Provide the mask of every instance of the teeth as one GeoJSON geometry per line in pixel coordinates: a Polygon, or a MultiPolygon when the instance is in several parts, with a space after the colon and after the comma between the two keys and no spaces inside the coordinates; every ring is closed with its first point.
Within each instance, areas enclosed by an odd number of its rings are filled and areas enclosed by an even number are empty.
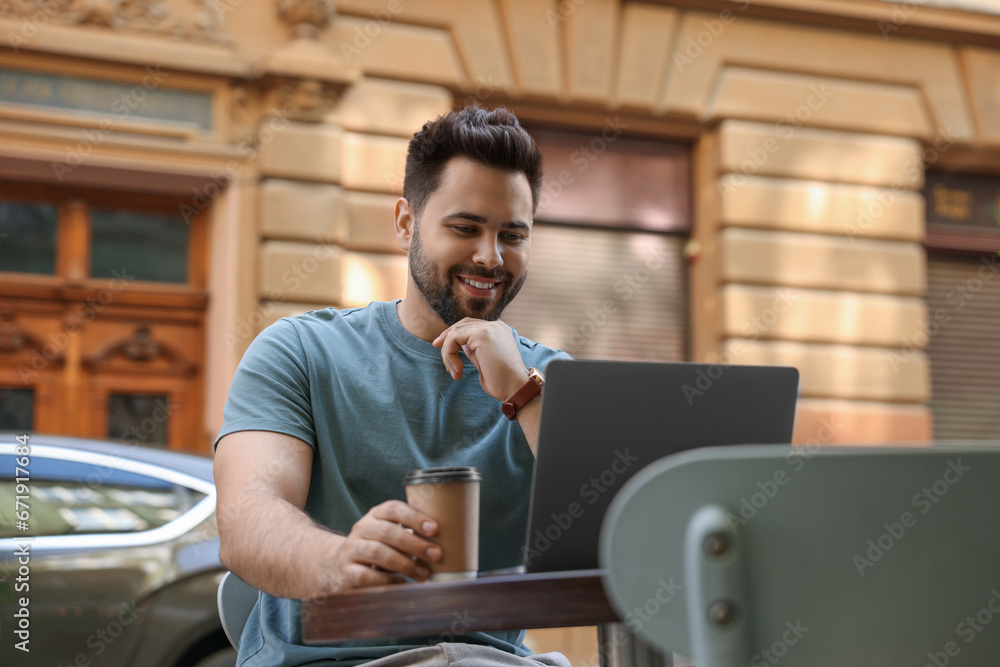
{"type": "Polygon", "coordinates": [[[471,285],[480,289],[490,289],[495,285],[492,283],[483,283],[471,280],[463,279],[466,282],[471,285]]]}

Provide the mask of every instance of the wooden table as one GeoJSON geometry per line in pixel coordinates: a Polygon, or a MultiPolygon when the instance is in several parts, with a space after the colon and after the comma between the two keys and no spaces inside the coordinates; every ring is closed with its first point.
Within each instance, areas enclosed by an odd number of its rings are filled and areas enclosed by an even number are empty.
{"type": "Polygon", "coordinates": [[[564,572],[505,575],[458,581],[401,584],[367,588],[319,599],[303,601],[302,631],[305,644],[318,645],[344,640],[426,635],[440,635],[445,642],[463,632],[507,630],[598,625],[601,663],[610,667],[625,667],[670,664],[661,655],[653,654],[630,635],[607,600],[602,584],[601,569],[564,572]]]}

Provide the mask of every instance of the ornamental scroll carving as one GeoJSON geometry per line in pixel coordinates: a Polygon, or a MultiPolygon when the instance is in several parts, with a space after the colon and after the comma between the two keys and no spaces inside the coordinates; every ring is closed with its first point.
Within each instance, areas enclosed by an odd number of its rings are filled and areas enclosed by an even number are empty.
{"type": "Polygon", "coordinates": [[[329,25],[335,13],[335,5],[333,0],[276,0],[276,7],[279,17],[292,28],[292,37],[296,39],[301,38],[315,40],[319,32],[329,25]]]}
{"type": "Polygon", "coordinates": [[[31,331],[17,322],[17,316],[14,310],[3,307],[0,311],[0,360],[7,361],[4,357],[24,360],[17,368],[22,381],[36,374],[51,363],[63,365],[65,345],[60,342],[65,339],[67,330],[49,333],[46,337],[31,331]]]}
{"type": "Polygon", "coordinates": [[[84,365],[89,368],[98,368],[111,365],[117,360],[137,364],[149,364],[156,361],[166,362],[169,372],[190,375],[196,371],[196,366],[171,345],[155,337],[148,324],[140,323],[130,337],[117,340],[112,342],[91,357],[84,360],[84,365]]]}
{"type": "Polygon", "coordinates": [[[310,79],[288,79],[281,81],[276,91],[276,108],[279,113],[292,120],[316,123],[322,121],[323,117],[333,108],[337,94],[337,88],[330,84],[310,79]]]}
{"type": "Polygon", "coordinates": [[[258,91],[253,87],[243,82],[236,82],[231,87],[228,107],[231,124],[230,141],[238,146],[238,150],[242,158],[247,158],[255,154],[259,143],[255,127],[258,120],[257,108],[260,103],[258,91]]]}
{"type": "Polygon", "coordinates": [[[233,40],[224,30],[224,15],[241,4],[243,0],[3,0],[0,4],[0,17],[23,19],[26,27],[37,31],[49,24],[71,25],[113,29],[117,31],[156,35],[181,40],[230,46],[233,40]]]}
{"type": "Polygon", "coordinates": [[[33,336],[28,332],[20,328],[16,323],[13,311],[8,310],[0,311],[0,354],[13,354],[27,348],[38,348],[37,342],[33,343],[33,336]]]}

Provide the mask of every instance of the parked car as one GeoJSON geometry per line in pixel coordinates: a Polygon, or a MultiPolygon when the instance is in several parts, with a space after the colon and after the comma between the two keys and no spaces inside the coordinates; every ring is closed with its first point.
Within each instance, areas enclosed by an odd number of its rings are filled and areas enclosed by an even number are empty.
{"type": "Polygon", "coordinates": [[[225,636],[217,613],[216,592],[224,570],[219,560],[219,541],[215,515],[216,498],[210,459],[171,451],[65,437],[30,436],[25,450],[14,434],[0,434],[0,587],[0,665],[188,667],[234,665],[236,655],[225,636]]]}

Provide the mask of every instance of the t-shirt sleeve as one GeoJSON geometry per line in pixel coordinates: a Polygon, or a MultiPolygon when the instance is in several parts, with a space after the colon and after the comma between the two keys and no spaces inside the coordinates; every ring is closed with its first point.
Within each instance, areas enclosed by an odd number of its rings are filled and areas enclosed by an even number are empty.
{"type": "Polygon", "coordinates": [[[250,430],[260,430],[278,432],[298,438],[315,448],[316,436],[309,387],[309,368],[304,348],[294,324],[283,318],[259,334],[246,351],[235,373],[224,410],[224,422],[214,446],[224,436],[234,432],[250,430]]]}
{"type": "Polygon", "coordinates": [[[540,367],[539,365],[540,370],[544,373],[549,363],[555,360],[574,360],[573,356],[566,352],[561,350],[546,348],[540,367]]]}
{"type": "Polygon", "coordinates": [[[524,338],[519,337],[522,348],[522,356],[526,365],[536,367],[544,374],[550,362],[556,360],[573,360],[574,357],[562,350],[547,347],[524,338]]]}

